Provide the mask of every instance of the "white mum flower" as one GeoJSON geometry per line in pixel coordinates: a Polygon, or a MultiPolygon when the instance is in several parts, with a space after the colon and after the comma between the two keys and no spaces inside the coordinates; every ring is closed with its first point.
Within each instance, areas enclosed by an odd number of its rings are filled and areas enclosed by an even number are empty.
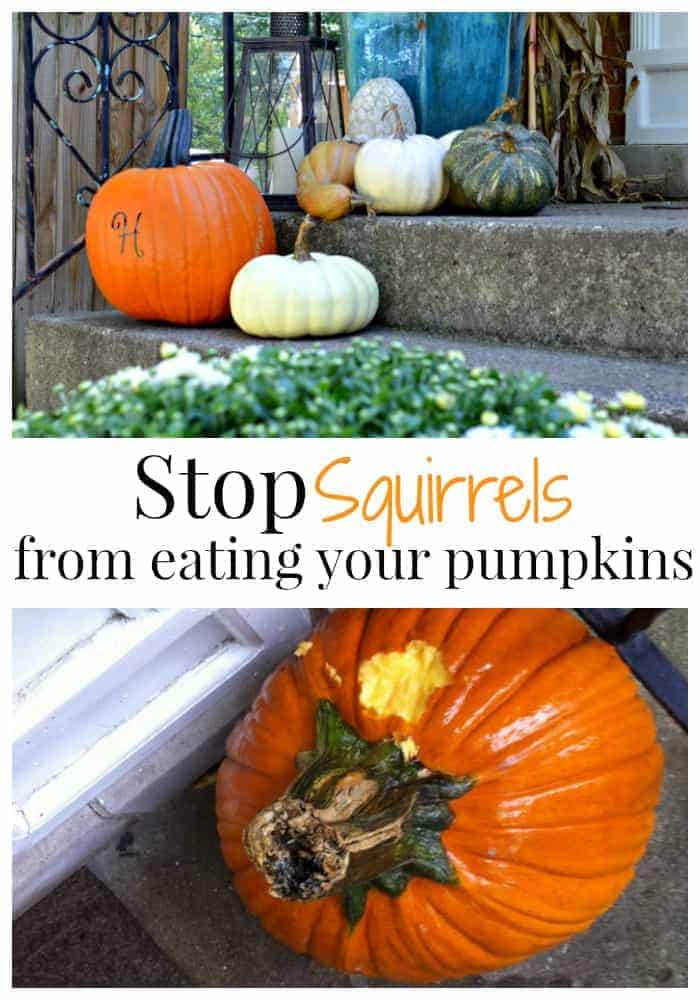
{"type": "Polygon", "coordinates": [[[199,367],[196,373],[192,378],[205,388],[210,388],[218,386],[227,386],[230,382],[230,377],[221,370],[210,364],[203,363],[199,367]]]}
{"type": "MultiPolygon", "coordinates": [[[[143,368],[139,366],[131,366],[119,371],[111,377],[110,381],[114,384],[125,384],[133,388],[136,387],[149,378],[149,373],[143,368]]],[[[95,393],[90,392],[91,395],[95,393]]]]}
{"type": "Polygon", "coordinates": [[[473,439],[489,440],[507,438],[511,438],[515,436],[515,428],[511,425],[489,426],[481,425],[473,427],[466,431],[463,437],[473,439]]]}
{"type": "Polygon", "coordinates": [[[640,435],[651,438],[674,438],[676,433],[669,427],[641,416],[630,416],[623,418],[620,422],[631,435],[640,435]]]}
{"type": "Polygon", "coordinates": [[[557,400],[558,404],[566,409],[577,423],[584,424],[588,423],[591,419],[592,415],[592,406],[590,400],[584,399],[576,392],[568,392],[561,395],[557,400]]]}
{"type": "Polygon", "coordinates": [[[567,436],[571,438],[600,438],[604,437],[603,427],[601,423],[588,423],[586,424],[580,424],[569,428],[567,436]]]}
{"type": "Polygon", "coordinates": [[[248,358],[250,360],[255,360],[260,353],[261,347],[257,345],[251,345],[236,352],[235,357],[239,356],[248,358]]]}
{"type": "Polygon", "coordinates": [[[499,415],[493,411],[486,410],[482,412],[480,420],[482,425],[488,427],[497,427],[499,424],[499,415]]]}
{"type": "Polygon", "coordinates": [[[175,354],[158,363],[153,370],[152,380],[156,383],[161,383],[186,378],[206,388],[228,385],[230,381],[229,376],[211,362],[203,361],[200,355],[195,352],[185,349],[181,349],[175,354]]]}
{"type": "Polygon", "coordinates": [[[173,380],[182,377],[194,376],[202,363],[200,354],[184,349],[155,365],[153,380],[160,382],[173,380]]]}
{"type": "Polygon", "coordinates": [[[628,411],[638,413],[643,411],[646,407],[646,398],[641,394],[632,390],[617,392],[617,401],[628,411]]]}
{"type": "Polygon", "coordinates": [[[454,407],[456,400],[453,394],[446,392],[441,392],[434,397],[435,405],[442,411],[448,410],[454,407]]]}
{"type": "Polygon", "coordinates": [[[602,425],[605,438],[612,438],[616,439],[629,437],[628,432],[622,423],[610,420],[607,420],[602,425]]]}

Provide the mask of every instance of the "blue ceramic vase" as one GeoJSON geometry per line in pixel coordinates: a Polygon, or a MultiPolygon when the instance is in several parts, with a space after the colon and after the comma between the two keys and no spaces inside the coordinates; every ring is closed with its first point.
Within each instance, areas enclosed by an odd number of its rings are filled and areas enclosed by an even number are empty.
{"type": "Polygon", "coordinates": [[[419,132],[437,137],[452,130],[483,122],[507,97],[518,98],[528,14],[524,13],[348,13],[343,15],[343,32],[345,71],[351,95],[367,80],[382,76],[392,77],[403,86],[413,102],[419,132]]]}

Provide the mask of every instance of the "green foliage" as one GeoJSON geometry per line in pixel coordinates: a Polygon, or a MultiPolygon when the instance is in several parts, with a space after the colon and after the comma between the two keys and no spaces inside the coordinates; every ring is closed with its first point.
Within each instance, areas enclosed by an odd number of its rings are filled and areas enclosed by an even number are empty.
{"type": "Polygon", "coordinates": [[[251,347],[225,358],[206,356],[163,344],[163,361],[149,370],[135,366],[95,382],[84,382],[69,394],[57,387],[62,403],[51,412],[21,410],[14,429],[15,437],[494,437],[673,437],[673,431],[644,417],[644,398],[629,390],[600,408],[586,392],[560,394],[543,375],[503,373],[494,369],[468,368],[460,351],[439,352],[395,342],[388,345],[358,338],[341,349],[301,348],[292,351],[280,346],[251,347]]]}
{"type": "Polygon", "coordinates": [[[219,151],[223,146],[223,49],[221,16],[216,14],[191,13],[189,20],[188,69],[187,88],[187,106],[192,111],[194,124],[192,148],[219,151]]]}
{"type": "Polygon", "coordinates": [[[342,69],[344,65],[343,58],[343,50],[341,42],[342,21],[341,23],[342,14],[338,12],[332,13],[324,13],[321,15],[323,36],[336,41],[338,45],[338,66],[342,69]]]}
{"type": "MultiPolygon", "coordinates": [[[[223,38],[222,17],[220,13],[193,13],[189,14],[189,35],[187,105],[192,112],[194,121],[193,148],[211,151],[223,150],[224,109],[223,58],[223,38]]],[[[239,79],[241,48],[238,43],[241,38],[262,36],[269,32],[269,13],[240,13],[234,15],[234,27],[237,43],[235,49],[235,79],[239,79]]]]}
{"type": "MultiPolygon", "coordinates": [[[[224,104],[222,13],[201,13],[191,12],[189,16],[189,37],[187,105],[192,112],[194,121],[193,148],[208,151],[219,151],[223,150],[224,104]]],[[[239,78],[241,54],[241,39],[264,36],[269,34],[269,12],[236,12],[234,17],[235,47],[235,81],[239,78]]],[[[325,36],[340,41],[341,14],[322,14],[322,29],[325,36]]]]}

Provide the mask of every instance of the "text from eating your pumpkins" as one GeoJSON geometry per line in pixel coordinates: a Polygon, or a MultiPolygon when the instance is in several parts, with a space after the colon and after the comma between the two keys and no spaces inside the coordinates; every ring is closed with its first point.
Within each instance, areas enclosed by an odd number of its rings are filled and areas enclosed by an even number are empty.
{"type": "MultiPolygon", "coordinates": [[[[458,591],[475,582],[546,581],[571,592],[583,581],[690,581],[694,572],[692,548],[642,547],[626,531],[611,539],[593,531],[569,546],[547,545],[547,528],[568,518],[577,506],[568,474],[547,469],[545,463],[534,456],[526,473],[482,474],[472,470],[459,475],[445,474],[427,454],[420,470],[408,476],[397,472],[376,476],[363,474],[363,464],[342,453],[305,475],[291,468],[258,471],[236,468],[213,471],[197,458],[177,459],[171,454],[154,452],[141,457],[135,465],[136,492],[129,515],[143,528],[146,544],[135,547],[56,547],[29,528],[16,538],[14,578],[19,581],[136,580],[264,583],[280,591],[295,591],[307,582],[321,591],[332,591],[337,583],[391,582],[398,585],[437,580],[445,591],[458,591]],[[506,529],[508,525],[538,526],[538,546],[479,545],[480,527],[495,521],[506,529]],[[149,547],[147,529],[170,520],[179,523],[171,544],[149,547]],[[181,518],[196,527],[191,548],[183,544],[181,518]],[[200,522],[217,527],[217,537],[202,539],[200,522]],[[459,544],[443,545],[445,527],[459,544]],[[407,534],[414,543],[418,533],[423,547],[403,543],[407,534]],[[333,531],[344,529],[341,546],[333,531]]],[[[504,530],[498,537],[511,540],[504,530]]]]}

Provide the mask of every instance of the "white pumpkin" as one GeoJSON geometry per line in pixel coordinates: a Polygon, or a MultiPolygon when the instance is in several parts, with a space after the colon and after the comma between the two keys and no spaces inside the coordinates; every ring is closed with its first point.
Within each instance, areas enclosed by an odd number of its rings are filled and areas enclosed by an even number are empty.
{"type": "Polygon", "coordinates": [[[251,259],[237,274],[232,284],[230,300],[233,319],[237,326],[250,335],[273,338],[297,338],[305,335],[324,336],[355,332],[362,329],[372,321],[377,311],[379,294],[376,279],[364,265],[349,257],[307,252],[306,239],[308,231],[315,223],[307,216],[300,228],[293,254],[285,256],[270,254],[251,259]]]}
{"type": "Polygon", "coordinates": [[[462,129],[458,129],[449,132],[439,138],[439,142],[444,146],[445,150],[449,150],[457,136],[461,134],[463,130],[462,129]]]}
{"type": "Polygon", "coordinates": [[[356,190],[375,212],[397,214],[418,214],[431,211],[443,202],[448,192],[448,183],[442,165],[446,150],[439,140],[426,135],[406,135],[398,116],[395,116],[394,137],[373,139],[361,147],[356,160],[354,174],[356,190]]]}
{"type": "Polygon", "coordinates": [[[391,117],[387,118],[385,113],[394,103],[406,134],[416,134],[416,123],[414,111],[410,98],[402,86],[393,79],[386,77],[379,77],[368,81],[360,87],[352,99],[348,123],[347,138],[356,143],[364,143],[377,137],[392,137],[395,123],[391,117]]]}

